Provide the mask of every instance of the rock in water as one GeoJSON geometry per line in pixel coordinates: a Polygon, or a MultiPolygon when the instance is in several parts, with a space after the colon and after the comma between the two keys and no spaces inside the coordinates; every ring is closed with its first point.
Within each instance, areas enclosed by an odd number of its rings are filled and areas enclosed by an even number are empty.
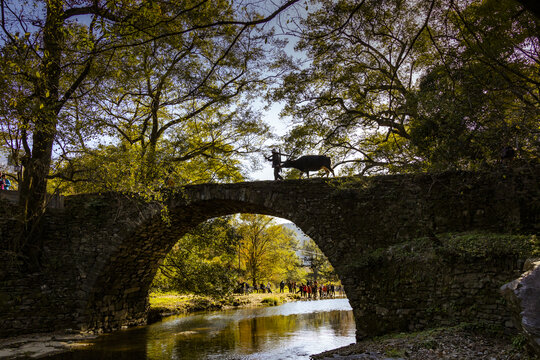
{"type": "Polygon", "coordinates": [[[540,353],[540,259],[534,259],[527,262],[525,268],[526,272],[519,278],[502,286],[501,291],[502,295],[507,301],[507,306],[509,307],[513,317],[514,323],[527,337],[532,348],[538,356],[540,353]]]}

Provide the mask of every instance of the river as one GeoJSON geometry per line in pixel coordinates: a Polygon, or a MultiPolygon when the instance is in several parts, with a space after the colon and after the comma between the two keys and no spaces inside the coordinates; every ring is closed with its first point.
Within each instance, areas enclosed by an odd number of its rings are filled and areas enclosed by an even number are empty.
{"type": "Polygon", "coordinates": [[[250,308],[213,312],[209,312],[192,315],[170,317],[152,325],[124,330],[101,336],[93,340],[87,348],[51,357],[48,359],[112,359],[116,360],[129,359],[147,359],[151,360],[172,359],[240,359],[244,360],[309,359],[310,355],[346,345],[355,342],[355,326],[352,311],[347,299],[331,299],[327,300],[290,302],[279,306],[250,308]]]}

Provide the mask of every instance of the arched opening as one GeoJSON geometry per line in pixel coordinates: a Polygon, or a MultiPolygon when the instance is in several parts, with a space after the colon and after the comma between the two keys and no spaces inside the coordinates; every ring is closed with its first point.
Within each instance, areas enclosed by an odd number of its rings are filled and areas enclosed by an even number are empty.
{"type": "MultiPolygon", "coordinates": [[[[180,259],[169,259],[172,254],[182,256],[188,254],[179,247],[186,246],[188,251],[201,252],[192,243],[200,240],[205,245],[219,246],[227,243],[226,239],[219,239],[213,244],[205,237],[209,234],[226,237],[238,235],[236,243],[228,249],[204,249],[213,254],[205,257],[197,267],[209,269],[234,277],[232,283],[248,285],[240,294],[234,294],[231,298],[241,301],[252,301],[236,311],[225,311],[218,314],[210,312],[199,312],[195,315],[181,317],[182,321],[177,321],[175,317],[168,318],[149,327],[150,331],[160,331],[160,341],[169,345],[166,351],[170,353],[180,353],[188,357],[198,357],[201,352],[209,356],[214,355],[213,349],[224,357],[227,353],[233,358],[240,354],[264,354],[268,359],[268,352],[280,359],[285,354],[295,354],[303,351],[318,352],[354,341],[355,329],[354,317],[350,308],[345,310],[342,304],[347,303],[337,285],[336,276],[331,270],[331,266],[314,242],[290,221],[278,220],[265,215],[251,214],[236,214],[223,218],[212,218],[198,225],[175,244],[156,273],[158,278],[164,264],[170,266],[180,259]],[[251,250],[261,244],[254,244],[256,238],[263,241],[267,248],[258,248],[263,268],[255,269],[258,273],[254,275],[247,267],[251,250]],[[280,299],[289,294],[293,295],[278,307],[251,306],[267,299],[280,299]],[[211,256],[224,255],[221,266],[217,266],[211,256]],[[312,285],[313,292],[301,291],[300,285],[312,285]],[[313,335],[324,331],[328,334],[322,339],[313,335]],[[175,334],[183,334],[180,340],[177,335],[174,341],[166,341],[175,334]],[[279,285],[284,279],[283,290],[279,285]],[[286,263],[297,268],[286,267],[286,263]],[[332,293],[330,284],[335,286],[332,293]],[[293,309],[288,305],[299,306],[293,309]],[[294,243],[289,242],[293,236],[294,243]],[[231,232],[229,226],[235,228],[231,232]]],[[[163,299],[173,299],[169,312],[177,308],[176,302],[202,310],[214,310],[212,303],[197,287],[202,284],[192,284],[194,277],[200,276],[201,282],[225,279],[219,274],[190,274],[178,283],[199,292],[198,298],[181,293],[181,289],[163,290],[158,296],[153,290],[156,278],[150,288],[150,307],[154,308],[153,300],[166,311],[163,299]]],[[[185,275],[183,264],[178,264],[180,276],[185,275]]]]}
{"type": "MultiPolygon", "coordinates": [[[[278,307],[273,306],[245,307],[234,311],[210,312],[199,312],[190,316],[172,317],[148,326],[121,331],[99,338],[100,349],[109,349],[113,351],[128,343],[131,353],[150,358],[264,358],[269,359],[302,356],[321,352],[354,342],[356,329],[354,316],[345,298],[339,298],[339,290],[334,294],[301,294],[298,286],[316,278],[320,284],[327,284],[322,269],[327,270],[320,260],[322,252],[313,246],[312,240],[291,222],[277,221],[268,216],[249,214],[241,219],[239,215],[224,218],[211,218],[200,223],[184,233],[167,233],[171,241],[180,239],[180,245],[191,246],[190,241],[205,240],[193,233],[192,229],[210,230],[210,235],[228,228],[224,225],[225,219],[230,219],[238,232],[262,219],[268,230],[268,235],[281,236],[277,228],[283,233],[294,232],[294,236],[301,236],[304,244],[298,242],[291,250],[299,261],[308,260],[297,265],[305,272],[294,275],[291,269],[284,269],[275,277],[271,274],[261,275],[255,283],[271,284],[272,294],[251,288],[249,292],[260,291],[255,296],[259,301],[267,297],[273,297],[280,292],[279,279],[295,281],[298,285],[294,290],[287,285],[283,288],[286,293],[290,291],[304,301],[289,301],[278,307]],[[309,259],[301,259],[310,256],[320,261],[316,264],[308,264],[309,259]],[[323,265],[314,272],[311,268],[323,265]]],[[[239,251],[233,247],[231,256],[223,261],[243,271],[236,274],[238,281],[246,281],[251,275],[245,268],[245,259],[240,258],[240,265],[237,264],[239,251]]],[[[139,295],[139,301],[145,301],[145,295],[142,290],[131,292],[129,296],[139,295]]],[[[151,229],[136,232],[149,236],[151,229]]],[[[163,239],[163,234],[153,236],[153,240],[163,239]]],[[[136,237],[129,237],[131,245],[137,242],[136,237]]],[[[276,261],[274,253],[270,253],[270,261],[276,261]]],[[[175,251],[178,242],[171,246],[171,252],[175,251]]],[[[153,290],[151,281],[146,292],[153,290]]],[[[255,227],[253,231],[259,231],[262,227],[255,227]]],[[[125,275],[123,281],[129,281],[125,275]]],[[[153,252],[146,252],[148,257],[153,252]]]]}
{"type": "Polygon", "coordinates": [[[213,309],[225,303],[230,305],[255,304],[262,299],[252,296],[242,297],[238,295],[259,294],[273,294],[275,302],[314,299],[328,299],[344,297],[343,287],[333,267],[314,241],[292,222],[288,220],[259,214],[237,214],[230,216],[213,218],[199,224],[181,238],[172,248],[160,265],[150,288],[150,303],[152,316],[159,312],[167,314],[207,308],[213,309]],[[218,298],[222,303],[215,302],[218,298]],[[306,286],[310,287],[308,292],[306,286]]]}

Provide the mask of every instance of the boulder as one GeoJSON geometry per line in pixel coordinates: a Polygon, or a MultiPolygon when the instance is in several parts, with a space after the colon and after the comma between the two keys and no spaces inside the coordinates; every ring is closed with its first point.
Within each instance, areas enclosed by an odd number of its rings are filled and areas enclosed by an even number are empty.
{"type": "Polygon", "coordinates": [[[514,325],[526,335],[533,350],[538,355],[540,355],[540,258],[526,261],[525,268],[526,272],[519,278],[502,286],[501,293],[506,300],[513,317],[514,325]]]}

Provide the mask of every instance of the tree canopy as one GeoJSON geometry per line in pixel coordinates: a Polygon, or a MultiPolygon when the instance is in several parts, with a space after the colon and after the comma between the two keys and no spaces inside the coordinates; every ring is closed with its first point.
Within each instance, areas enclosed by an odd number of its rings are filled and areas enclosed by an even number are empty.
{"type": "Polygon", "coordinates": [[[239,246],[239,253],[241,265],[245,272],[245,278],[249,280],[250,285],[259,284],[260,281],[271,281],[277,284],[282,280],[298,278],[299,264],[299,259],[295,252],[298,247],[298,242],[292,231],[274,223],[273,218],[264,215],[242,214],[238,220],[236,225],[241,238],[239,246]]]}
{"type": "Polygon", "coordinates": [[[293,125],[285,140],[287,152],[310,151],[331,154],[345,164],[340,171],[357,173],[418,171],[422,169],[461,168],[496,162],[503,146],[510,145],[515,147],[522,159],[538,161],[538,145],[539,21],[514,1],[446,1],[426,0],[405,1],[391,0],[379,1],[321,0],[314,2],[317,9],[299,21],[301,26],[291,30],[300,37],[296,48],[307,56],[305,62],[281,61],[288,73],[270,98],[287,102],[282,114],[292,118],[293,125]]]}

